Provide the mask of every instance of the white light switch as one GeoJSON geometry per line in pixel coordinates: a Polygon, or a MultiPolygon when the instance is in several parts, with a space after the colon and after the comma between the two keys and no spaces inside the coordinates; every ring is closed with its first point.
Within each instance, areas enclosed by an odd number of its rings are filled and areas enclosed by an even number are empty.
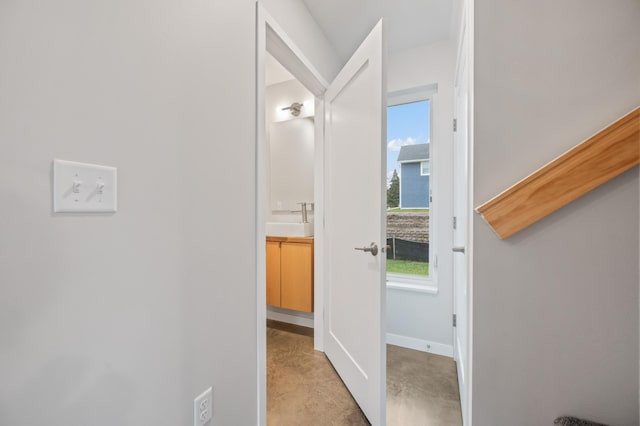
{"type": "Polygon", "coordinates": [[[68,212],[84,212],[88,213],[101,212],[113,213],[117,211],[117,168],[113,167],[60,160],[55,159],[53,167],[53,207],[55,213],[68,212]]]}

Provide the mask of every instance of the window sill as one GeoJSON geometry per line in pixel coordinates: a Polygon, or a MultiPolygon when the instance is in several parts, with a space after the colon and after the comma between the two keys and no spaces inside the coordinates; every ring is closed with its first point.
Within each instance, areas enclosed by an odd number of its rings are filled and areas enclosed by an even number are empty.
{"type": "Polygon", "coordinates": [[[423,279],[392,274],[388,274],[386,283],[387,289],[394,289],[419,293],[423,293],[437,295],[439,291],[437,285],[435,285],[433,280],[429,279],[423,279]]]}

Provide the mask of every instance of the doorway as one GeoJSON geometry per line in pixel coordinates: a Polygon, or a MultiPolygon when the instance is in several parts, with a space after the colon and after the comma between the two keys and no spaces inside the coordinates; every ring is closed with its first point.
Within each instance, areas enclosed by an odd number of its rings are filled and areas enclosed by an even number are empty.
{"type": "MultiPolygon", "coordinates": [[[[316,224],[314,256],[314,332],[315,348],[323,351],[363,411],[373,424],[384,424],[384,382],[385,360],[383,308],[384,304],[384,257],[378,255],[383,233],[383,207],[381,201],[384,194],[382,169],[385,115],[385,94],[383,62],[383,22],[378,24],[330,84],[324,82],[295,45],[258,2],[257,73],[257,204],[264,207],[266,198],[265,105],[264,63],[267,52],[282,64],[315,96],[315,178],[314,193],[316,224]],[[354,169],[348,160],[356,155],[365,157],[354,169]],[[354,198],[354,187],[359,195],[354,198]]],[[[265,422],[266,370],[265,349],[266,345],[265,272],[265,215],[261,208],[257,210],[257,247],[258,353],[260,421],[265,422]]]]}
{"type": "Polygon", "coordinates": [[[447,246],[438,236],[448,234],[447,223],[437,220],[444,215],[449,216],[450,191],[443,191],[451,177],[450,157],[452,133],[443,132],[439,127],[444,117],[452,113],[443,98],[449,95],[449,87],[444,83],[443,93],[439,93],[440,75],[434,75],[431,84],[390,93],[388,99],[387,172],[388,178],[387,201],[387,286],[388,290],[387,307],[387,424],[423,424],[462,425],[460,399],[451,336],[452,303],[450,274],[446,269],[451,261],[451,253],[438,249],[447,246]],[[431,132],[434,121],[439,131],[431,132]],[[430,310],[431,316],[423,315],[430,310]]]}
{"type": "MultiPolygon", "coordinates": [[[[322,148],[323,106],[318,97],[323,94],[327,84],[318,72],[314,70],[301,52],[260,3],[257,3],[257,46],[256,71],[257,75],[256,118],[257,127],[256,144],[257,159],[256,164],[257,192],[256,232],[257,296],[257,321],[258,351],[257,355],[258,373],[258,424],[266,426],[267,420],[267,359],[266,355],[267,339],[267,266],[266,225],[268,218],[266,206],[271,206],[270,192],[267,184],[270,180],[267,140],[266,82],[265,78],[267,61],[273,60],[282,65],[286,73],[297,80],[297,84],[303,86],[312,99],[301,99],[298,103],[307,104],[307,109],[312,109],[314,146],[313,151],[313,211],[323,212],[323,192],[320,188],[323,163],[322,148]]],[[[322,282],[322,234],[314,231],[313,270],[313,278],[315,282],[322,282]]],[[[314,349],[322,351],[322,315],[310,316],[300,318],[303,325],[312,325],[314,332],[314,349]]],[[[322,312],[322,294],[320,286],[315,286],[313,293],[313,310],[322,312]]],[[[288,115],[292,110],[282,110],[283,107],[273,114],[283,113],[288,115]]],[[[316,212],[315,224],[319,215],[316,212]]],[[[290,207],[282,206],[290,211],[290,207]]]]}
{"type": "MultiPolygon", "coordinates": [[[[283,57],[283,63],[288,61],[290,71],[315,95],[316,141],[323,141],[316,144],[318,162],[315,166],[316,174],[314,188],[320,189],[317,193],[315,209],[317,215],[322,216],[322,220],[317,219],[316,224],[331,226],[331,216],[327,222],[327,208],[325,204],[326,188],[325,160],[331,154],[323,144],[328,132],[324,122],[325,117],[331,117],[324,109],[328,96],[322,97],[329,85],[322,80],[302,54],[261,7],[258,4],[258,55],[264,55],[267,51],[279,59],[283,57]]],[[[331,281],[332,277],[326,276],[328,267],[334,263],[325,257],[329,252],[326,244],[335,244],[336,238],[330,234],[325,242],[326,232],[315,232],[317,248],[314,257],[316,267],[314,277],[317,285],[314,291],[314,302],[316,314],[314,320],[315,333],[314,346],[316,350],[326,350],[327,337],[333,330],[326,328],[327,302],[327,291],[322,289],[325,283],[331,281]]],[[[264,213],[259,211],[257,215],[257,250],[258,338],[258,360],[259,381],[258,398],[260,409],[260,424],[266,424],[266,394],[264,349],[266,345],[266,336],[265,327],[266,315],[261,301],[265,299],[264,281],[265,267],[264,244],[265,233],[264,224],[264,213]]],[[[264,206],[267,201],[266,196],[261,190],[261,182],[265,181],[265,164],[259,160],[265,156],[262,143],[264,136],[259,133],[264,128],[264,111],[259,111],[264,102],[264,82],[258,81],[257,103],[258,107],[258,144],[256,148],[258,153],[257,172],[258,187],[257,200],[258,206],[264,206]]],[[[385,263],[380,256],[375,258],[373,247],[366,243],[374,238],[366,237],[348,243],[332,246],[341,250],[348,248],[340,258],[351,257],[354,248],[362,250],[361,260],[365,260],[368,265],[378,268],[385,263]]],[[[259,58],[257,62],[258,76],[264,72],[263,58],[259,58]]],[[[380,178],[380,198],[384,197],[384,177],[380,178]]],[[[374,424],[384,424],[384,416],[378,416],[374,424]]],[[[358,75],[363,68],[358,66],[352,75],[358,75]]],[[[381,344],[380,359],[384,360],[385,356],[381,344]]],[[[378,316],[383,312],[383,303],[378,310],[378,316]]],[[[384,330],[383,321],[379,321],[380,327],[384,330]]],[[[385,287],[380,286],[380,292],[384,293],[385,287]]],[[[380,362],[381,370],[384,371],[384,363],[380,362]]],[[[384,396],[378,404],[384,405],[384,396]]],[[[338,342],[337,349],[344,350],[338,342]]],[[[384,295],[380,299],[384,304],[384,295]]],[[[346,350],[348,363],[349,354],[346,350]]],[[[380,208],[382,214],[385,208],[380,208]]]]}

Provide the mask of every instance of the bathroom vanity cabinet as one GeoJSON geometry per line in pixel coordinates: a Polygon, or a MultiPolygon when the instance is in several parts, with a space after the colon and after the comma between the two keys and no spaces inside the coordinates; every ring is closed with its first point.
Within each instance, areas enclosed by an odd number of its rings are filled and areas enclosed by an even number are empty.
{"type": "Polygon", "coordinates": [[[313,312],[313,253],[314,249],[312,237],[274,237],[268,236],[266,243],[267,304],[273,306],[294,310],[308,312],[313,312]]]}

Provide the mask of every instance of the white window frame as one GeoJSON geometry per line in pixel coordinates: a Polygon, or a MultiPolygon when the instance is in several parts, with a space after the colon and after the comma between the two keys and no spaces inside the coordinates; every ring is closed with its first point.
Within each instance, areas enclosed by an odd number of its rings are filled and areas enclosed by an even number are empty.
{"type": "MultiPolygon", "coordinates": [[[[436,246],[437,236],[438,202],[435,203],[435,208],[432,207],[433,200],[436,200],[437,191],[435,191],[434,179],[437,180],[437,174],[434,178],[430,178],[430,195],[431,199],[429,211],[429,274],[426,278],[410,275],[387,273],[386,278],[386,284],[388,289],[395,289],[419,293],[438,294],[437,265],[438,264],[437,255],[438,251],[436,246]]],[[[437,149],[434,153],[432,139],[433,131],[433,113],[435,106],[435,96],[437,93],[437,84],[423,86],[387,93],[387,107],[395,106],[423,101],[429,101],[430,105],[429,146],[430,155],[429,157],[430,165],[429,176],[431,171],[431,158],[435,164],[437,160],[437,149]]]]}
{"type": "Polygon", "coordinates": [[[423,176],[430,176],[430,160],[424,160],[420,162],[420,175],[423,176]],[[426,173],[424,171],[424,165],[427,165],[427,169],[428,169],[426,173]]]}

